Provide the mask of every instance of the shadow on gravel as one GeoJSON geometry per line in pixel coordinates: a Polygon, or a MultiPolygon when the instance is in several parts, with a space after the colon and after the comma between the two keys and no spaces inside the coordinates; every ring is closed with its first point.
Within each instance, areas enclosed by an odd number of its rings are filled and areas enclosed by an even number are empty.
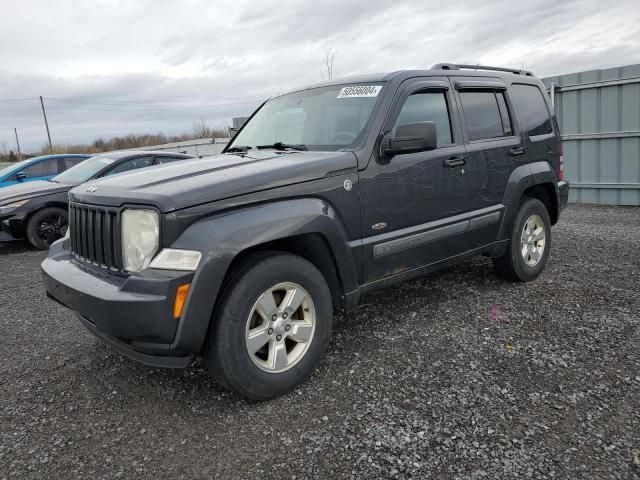
{"type": "MultiPolygon", "coordinates": [[[[433,273],[425,277],[396,285],[367,294],[359,305],[347,314],[336,314],[333,319],[333,336],[326,356],[340,356],[349,352],[367,356],[375,350],[377,340],[372,338],[363,342],[364,333],[371,329],[382,331],[390,325],[401,328],[407,326],[414,318],[411,313],[398,315],[398,310],[405,313],[418,301],[422,310],[432,311],[443,302],[449,301],[460,293],[447,287],[463,278],[470,290],[479,290],[489,279],[497,283],[504,283],[495,276],[490,260],[478,258],[433,273]]],[[[103,382],[109,383],[117,379],[120,384],[134,389],[151,404],[155,401],[166,402],[170,398],[176,403],[168,409],[179,409],[186,398],[208,403],[208,399],[213,399],[211,406],[227,408],[239,404],[260,406],[265,403],[247,400],[231,392],[210,378],[203,360],[198,357],[191,366],[183,370],[155,368],[143,365],[113,350],[94,337],[90,348],[79,353],[94,376],[93,388],[96,397],[103,395],[103,382]]],[[[326,358],[319,369],[298,390],[312,395],[315,389],[314,382],[324,382],[328,366],[326,358]]]]}
{"type": "Polygon", "coordinates": [[[18,241],[14,242],[0,243],[0,256],[6,254],[17,254],[31,252],[38,252],[39,250],[32,246],[26,241],[18,241]]]}

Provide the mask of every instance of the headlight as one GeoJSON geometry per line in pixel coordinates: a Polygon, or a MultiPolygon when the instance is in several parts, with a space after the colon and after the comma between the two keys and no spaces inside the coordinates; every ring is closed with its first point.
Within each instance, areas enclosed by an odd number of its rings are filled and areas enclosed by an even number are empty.
{"type": "Polygon", "coordinates": [[[24,200],[5,205],[1,206],[0,207],[0,214],[5,214],[10,212],[22,206],[28,202],[30,200],[26,199],[28,200],[24,200]]]}
{"type": "Polygon", "coordinates": [[[155,210],[125,209],[122,215],[122,245],[124,269],[131,272],[137,272],[147,267],[158,249],[159,241],[159,219],[158,214],[155,210]]]}
{"type": "Polygon", "coordinates": [[[172,270],[195,271],[202,256],[201,252],[189,250],[163,249],[149,265],[150,268],[172,270]]]}

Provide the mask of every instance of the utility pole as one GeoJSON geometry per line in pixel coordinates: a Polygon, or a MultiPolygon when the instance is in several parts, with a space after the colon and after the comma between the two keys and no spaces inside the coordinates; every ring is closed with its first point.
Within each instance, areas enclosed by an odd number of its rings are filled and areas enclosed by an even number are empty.
{"type": "Polygon", "coordinates": [[[50,133],[44,105],[42,96],[39,96],[42,108],[45,124],[46,128],[50,150],[51,153],[53,151],[50,133]]]}
{"type": "Polygon", "coordinates": [[[17,132],[17,128],[14,128],[14,131],[16,139],[18,154],[18,161],[21,161],[21,153],[19,141],[17,132]]]}

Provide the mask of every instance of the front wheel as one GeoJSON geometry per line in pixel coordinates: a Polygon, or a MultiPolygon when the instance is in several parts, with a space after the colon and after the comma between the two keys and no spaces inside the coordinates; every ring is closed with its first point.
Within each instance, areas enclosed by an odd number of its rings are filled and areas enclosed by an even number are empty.
{"type": "Polygon", "coordinates": [[[63,237],[68,227],[68,215],[66,210],[56,207],[48,207],[37,212],[29,219],[26,229],[26,235],[29,242],[35,247],[41,250],[47,250],[53,242],[63,237]]]}
{"type": "Polygon", "coordinates": [[[536,278],[543,270],[548,259],[551,243],[551,226],[548,212],[545,206],[539,199],[530,198],[522,203],[515,219],[509,245],[503,256],[493,259],[494,267],[499,275],[511,281],[530,281],[536,278]]]}
{"type": "Polygon", "coordinates": [[[288,254],[274,252],[248,261],[232,276],[231,280],[221,293],[220,304],[213,319],[204,353],[206,363],[211,376],[224,386],[250,399],[263,400],[274,398],[291,390],[308,378],[316,368],[326,351],[330,337],[333,312],[330,292],[324,277],[314,265],[302,258],[288,254]]]}

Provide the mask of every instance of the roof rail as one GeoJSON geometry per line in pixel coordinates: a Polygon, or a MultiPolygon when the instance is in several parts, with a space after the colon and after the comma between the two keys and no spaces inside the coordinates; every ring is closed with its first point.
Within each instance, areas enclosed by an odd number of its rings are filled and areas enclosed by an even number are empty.
{"type": "Polygon", "coordinates": [[[489,66],[475,65],[458,64],[446,63],[439,63],[430,68],[433,70],[458,70],[462,69],[495,71],[511,73],[521,75],[529,76],[533,77],[534,75],[531,71],[506,68],[489,66]]]}

